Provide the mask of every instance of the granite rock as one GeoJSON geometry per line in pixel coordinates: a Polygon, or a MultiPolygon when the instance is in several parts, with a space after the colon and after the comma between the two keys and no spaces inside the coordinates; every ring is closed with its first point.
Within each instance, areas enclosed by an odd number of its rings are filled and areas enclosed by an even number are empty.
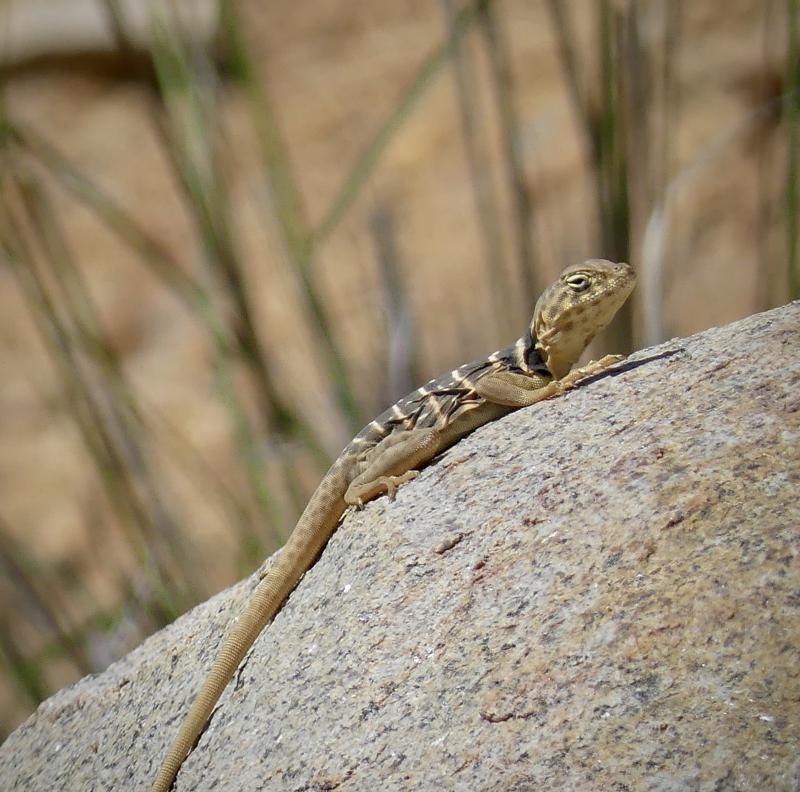
{"type": "MultiPolygon", "coordinates": [[[[179,775],[175,790],[609,790],[798,790],[800,781],[800,302],[638,353],[617,370],[559,399],[523,410],[474,432],[401,489],[395,502],[383,498],[346,517],[324,554],[256,644],[179,775]]],[[[0,748],[0,788],[20,790],[145,790],[231,619],[239,612],[255,582],[253,577],[210,599],[96,677],[87,678],[47,700],[0,748]]]]}

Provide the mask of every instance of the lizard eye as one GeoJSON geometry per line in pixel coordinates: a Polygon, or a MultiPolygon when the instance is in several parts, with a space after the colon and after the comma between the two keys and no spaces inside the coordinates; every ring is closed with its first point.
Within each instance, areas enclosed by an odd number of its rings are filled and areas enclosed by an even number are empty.
{"type": "Polygon", "coordinates": [[[566,277],[566,283],[574,292],[579,293],[584,291],[590,286],[590,278],[584,274],[574,274],[566,277]]]}

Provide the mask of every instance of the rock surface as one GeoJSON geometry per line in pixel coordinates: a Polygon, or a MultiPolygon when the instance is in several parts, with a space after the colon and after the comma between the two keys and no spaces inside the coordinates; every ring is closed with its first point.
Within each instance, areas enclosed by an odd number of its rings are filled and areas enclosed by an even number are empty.
{"type": "MultiPolygon", "coordinates": [[[[256,645],[180,774],[175,789],[288,790],[797,790],[800,781],[800,302],[638,354],[613,375],[477,430],[401,490],[394,504],[383,498],[346,518],[321,558],[256,645]]],[[[53,696],[0,747],[0,788],[20,790],[145,789],[231,619],[239,612],[255,580],[250,578],[200,606],[104,672],[53,696]]]]}

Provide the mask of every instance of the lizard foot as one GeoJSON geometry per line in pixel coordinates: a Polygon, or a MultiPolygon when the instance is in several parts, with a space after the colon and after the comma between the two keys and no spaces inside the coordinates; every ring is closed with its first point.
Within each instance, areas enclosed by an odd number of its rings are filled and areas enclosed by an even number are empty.
{"type": "Polygon", "coordinates": [[[379,476],[369,482],[356,486],[351,485],[345,496],[345,500],[348,505],[353,506],[357,509],[363,508],[365,502],[374,498],[385,492],[392,501],[395,497],[398,487],[418,476],[419,472],[415,470],[410,470],[398,476],[379,476]]]}
{"type": "Polygon", "coordinates": [[[415,470],[409,470],[399,476],[385,476],[378,479],[378,482],[384,485],[388,496],[390,500],[394,500],[398,487],[407,482],[414,479],[419,475],[419,471],[415,470]]]}
{"type": "Polygon", "coordinates": [[[560,380],[554,382],[560,394],[573,388],[582,380],[604,371],[611,366],[625,359],[625,355],[609,354],[597,361],[591,361],[584,366],[570,372],[560,380]]]}

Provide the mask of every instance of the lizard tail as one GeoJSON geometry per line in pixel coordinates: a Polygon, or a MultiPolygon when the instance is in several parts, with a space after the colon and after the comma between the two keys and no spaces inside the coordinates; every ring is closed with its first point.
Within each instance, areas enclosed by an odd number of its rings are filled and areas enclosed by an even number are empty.
{"type": "Polygon", "coordinates": [[[263,579],[259,583],[245,609],[224,641],[211,669],[182,723],[180,729],[158,771],[150,792],[169,792],[182,764],[201,734],[217,702],[245,655],[267,623],[271,620],[304,573],[313,563],[327,542],[345,508],[343,496],[347,483],[340,467],[335,464],[326,475],[304,511],[289,539],[263,579]]]}

